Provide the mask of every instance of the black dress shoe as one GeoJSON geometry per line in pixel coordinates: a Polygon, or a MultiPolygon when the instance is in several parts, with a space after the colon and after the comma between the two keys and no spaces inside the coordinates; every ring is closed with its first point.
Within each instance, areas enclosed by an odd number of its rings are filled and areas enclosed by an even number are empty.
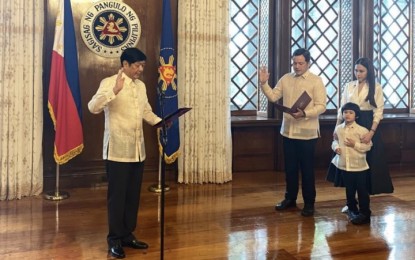
{"type": "Polygon", "coordinates": [[[296,201],[294,200],[285,199],[279,203],[275,206],[275,210],[284,210],[292,207],[296,207],[296,201]]]}
{"type": "Polygon", "coordinates": [[[370,215],[368,216],[360,213],[359,215],[352,219],[351,220],[352,223],[356,225],[361,225],[370,223],[370,215]]]}
{"type": "Polygon", "coordinates": [[[122,246],[130,247],[136,249],[146,249],[148,248],[148,244],[144,243],[146,242],[139,241],[135,239],[127,241],[122,241],[122,246]]]}
{"type": "Polygon", "coordinates": [[[125,258],[125,254],[123,249],[121,245],[122,244],[116,243],[110,246],[108,251],[111,256],[120,259],[125,258]]]}
{"type": "Polygon", "coordinates": [[[310,204],[305,204],[304,207],[301,212],[301,215],[306,217],[311,216],[315,215],[314,214],[314,205],[310,204]]]}
{"type": "Polygon", "coordinates": [[[348,217],[350,221],[355,218],[359,215],[359,212],[357,211],[355,211],[348,209],[347,212],[344,213],[347,213],[348,217]]]}

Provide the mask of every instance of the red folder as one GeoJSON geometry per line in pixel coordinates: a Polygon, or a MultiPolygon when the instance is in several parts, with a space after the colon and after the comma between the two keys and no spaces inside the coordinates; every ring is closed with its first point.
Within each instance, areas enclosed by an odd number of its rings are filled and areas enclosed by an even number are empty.
{"type": "MultiPolygon", "coordinates": [[[[166,116],[165,119],[164,119],[167,125],[171,124],[172,122],[181,116],[186,113],[193,108],[184,107],[182,108],[180,108],[174,112],[166,116]]],[[[161,121],[153,126],[157,128],[162,127],[162,122],[164,121],[161,121]]]]}
{"type": "Polygon", "coordinates": [[[293,105],[291,108],[289,108],[280,104],[275,103],[275,107],[279,110],[290,114],[297,112],[297,108],[301,109],[299,110],[304,110],[311,101],[311,98],[306,91],[304,91],[293,105]]]}

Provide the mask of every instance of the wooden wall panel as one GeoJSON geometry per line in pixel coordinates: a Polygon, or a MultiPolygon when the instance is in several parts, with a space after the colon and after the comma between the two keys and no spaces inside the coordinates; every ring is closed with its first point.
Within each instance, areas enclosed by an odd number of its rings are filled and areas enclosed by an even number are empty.
{"type": "Polygon", "coordinates": [[[406,124],[404,128],[402,130],[402,134],[401,153],[401,163],[403,164],[414,163],[415,161],[415,123],[411,123],[413,124],[406,124]]]}
{"type": "MultiPolygon", "coordinates": [[[[104,165],[102,161],[102,142],[104,123],[104,114],[94,115],[88,111],[87,104],[96,91],[101,80],[105,77],[115,74],[120,66],[119,58],[107,58],[101,57],[90,51],[82,40],[79,29],[81,19],[93,3],[91,0],[72,1],[72,8],[74,19],[79,57],[79,65],[83,118],[84,142],[85,148],[81,154],[59,168],[63,186],[73,186],[82,185],[82,181],[77,181],[83,176],[99,182],[104,178],[104,165]]],[[[142,28],[142,33],[137,47],[147,54],[147,63],[142,80],[147,84],[147,94],[151,105],[155,110],[156,100],[156,89],[158,78],[157,68],[161,33],[161,23],[162,1],[134,0],[125,0],[124,2],[134,9],[140,20],[142,28]]],[[[44,71],[44,140],[43,144],[44,158],[44,168],[45,188],[49,188],[55,177],[56,167],[53,156],[54,129],[47,108],[47,99],[51,54],[53,43],[57,7],[57,1],[46,0],[45,13],[45,24],[44,71]]],[[[144,131],[146,138],[146,149],[147,153],[146,170],[155,172],[158,168],[158,149],[155,129],[145,124],[144,131]]],[[[177,0],[171,0],[174,33],[177,31],[177,0]]],[[[157,174],[154,174],[154,179],[157,180],[157,174]]],[[[177,42],[177,33],[175,37],[177,42]]]]}
{"type": "Polygon", "coordinates": [[[407,128],[411,124],[401,123],[389,123],[381,122],[379,126],[384,144],[386,156],[389,164],[397,164],[401,163],[402,157],[402,144],[404,141],[404,136],[402,136],[402,131],[407,128]]]}
{"type": "MultiPolygon", "coordinates": [[[[251,121],[250,126],[246,125],[241,126],[241,121],[233,124],[232,130],[233,138],[233,166],[234,172],[250,170],[248,171],[254,171],[271,170],[284,171],[284,157],[282,143],[282,137],[279,133],[280,123],[275,121],[268,126],[262,121],[255,123],[251,121]]],[[[385,146],[385,151],[389,166],[402,166],[415,164],[415,128],[415,118],[407,120],[399,119],[386,119],[379,126],[385,146]]],[[[321,170],[326,170],[332,158],[333,153],[331,149],[332,135],[335,123],[334,119],[324,119],[320,121],[321,138],[317,141],[315,156],[316,169],[321,170]]]]}
{"type": "Polygon", "coordinates": [[[276,149],[275,145],[276,141],[276,127],[257,127],[253,128],[249,127],[235,128],[232,131],[233,153],[233,172],[244,171],[255,171],[273,169],[275,168],[274,161],[275,163],[276,149]]]}

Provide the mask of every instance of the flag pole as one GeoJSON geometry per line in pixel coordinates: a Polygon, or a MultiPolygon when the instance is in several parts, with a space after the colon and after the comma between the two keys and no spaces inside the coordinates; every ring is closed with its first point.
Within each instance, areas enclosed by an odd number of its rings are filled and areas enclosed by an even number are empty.
{"type": "Polygon", "coordinates": [[[45,199],[48,200],[56,201],[65,199],[69,198],[69,193],[64,191],[59,191],[59,164],[56,164],[56,180],[55,191],[47,192],[44,196],[45,199]]]}
{"type": "MultiPolygon", "coordinates": [[[[162,189],[162,176],[161,178],[162,171],[161,166],[162,160],[160,156],[159,160],[158,177],[158,183],[156,184],[154,184],[149,187],[149,191],[157,193],[161,193],[162,189]]],[[[164,184],[164,191],[169,191],[170,189],[170,187],[168,185],[164,184]]]]}
{"type": "Polygon", "coordinates": [[[58,10],[56,19],[54,41],[51,57],[49,89],[48,92],[48,108],[54,126],[55,136],[53,153],[56,164],[56,182],[55,191],[44,194],[45,199],[52,200],[61,200],[69,197],[68,193],[59,190],[59,175],[60,165],[67,162],[81,153],[84,147],[83,142],[82,117],[81,100],[79,82],[78,59],[78,54],[76,46],[76,39],[71,4],[70,0],[59,0],[58,10]]]}

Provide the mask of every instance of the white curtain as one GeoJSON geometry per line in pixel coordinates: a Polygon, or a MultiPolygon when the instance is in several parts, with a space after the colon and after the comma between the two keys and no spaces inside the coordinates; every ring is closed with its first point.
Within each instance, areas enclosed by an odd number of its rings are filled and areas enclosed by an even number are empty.
{"type": "Polygon", "coordinates": [[[42,134],[43,129],[42,90],[42,56],[44,17],[44,0],[0,0],[0,7],[0,123],[0,200],[20,199],[25,196],[39,195],[43,188],[42,134]]]}
{"type": "Polygon", "coordinates": [[[179,0],[178,5],[178,85],[179,105],[193,108],[180,122],[180,138],[182,154],[179,158],[178,167],[179,175],[178,182],[183,183],[222,183],[232,180],[232,151],[230,121],[229,81],[229,60],[228,56],[229,32],[229,1],[219,0],[179,0]]]}

